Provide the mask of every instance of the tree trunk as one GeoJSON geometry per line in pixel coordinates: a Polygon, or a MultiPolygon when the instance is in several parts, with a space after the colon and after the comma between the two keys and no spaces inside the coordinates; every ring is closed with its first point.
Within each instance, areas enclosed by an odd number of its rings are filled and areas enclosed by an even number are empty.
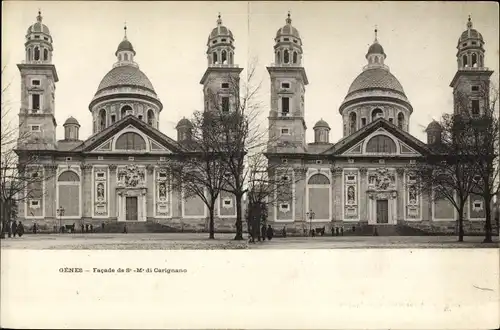
{"type": "Polygon", "coordinates": [[[209,206],[209,239],[215,239],[214,235],[215,231],[214,224],[214,206],[213,204],[210,208],[209,206]]]}
{"type": "Polygon", "coordinates": [[[234,240],[243,240],[242,216],[242,196],[240,195],[235,195],[236,203],[236,221],[235,225],[236,229],[236,234],[234,240]]]}
{"type": "Polygon", "coordinates": [[[487,199],[485,199],[485,214],[486,218],[485,223],[485,237],[483,241],[483,243],[492,243],[492,234],[491,213],[491,198],[487,199]]]}
{"type": "Polygon", "coordinates": [[[462,204],[459,211],[458,225],[459,227],[458,238],[458,242],[463,242],[464,240],[464,236],[463,219],[463,210],[464,206],[462,204]]]}

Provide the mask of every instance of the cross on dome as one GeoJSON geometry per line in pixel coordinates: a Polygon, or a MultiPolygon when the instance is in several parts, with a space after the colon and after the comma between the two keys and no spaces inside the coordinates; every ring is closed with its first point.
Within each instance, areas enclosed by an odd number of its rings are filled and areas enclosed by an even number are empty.
{"type": "Polygon", "coordinates": [[[378,30],[377,25],[375,25],[375,31],[374,29],[375,37],[375,42],[378,42],[377,36],[378,30]]]}
{"type": "Polygon", "coordinates": [[[473,25],[472,26],[471,17],[469,14],[468,18],[467,27],[469,29],[471,29],[473,25]]]}
{"type": "Polygon", "coordinates": [[[221,15],[219,11],[217,22],[218,25],[222,25],[221,15]]]}
{"type": "Polygon", "coordinates": [[[127,39],[127,31],[126,20],[124,23],[124,39],[127,39]]]}
{"type": "Polygon", "coordinates": [[[288,12],[286,22],[287,24],[291,24],[292,20],[291,19],[291,15],[289,10],[288,12]]]}
{"type": "Polygon", "coordinates": [[[39,8],[38,13],[37,20],[38,22],[42,22],[41,10],[39,8]]]}

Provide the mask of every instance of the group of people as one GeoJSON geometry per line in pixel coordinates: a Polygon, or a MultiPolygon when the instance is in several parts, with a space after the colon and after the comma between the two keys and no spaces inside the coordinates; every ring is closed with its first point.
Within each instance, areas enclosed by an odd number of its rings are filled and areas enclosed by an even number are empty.
{"type": "Polygon", "coordinates": [[[9,238],[18,236],[21,237],[23,236],[25,230],[24,226],[21,221],[15,222],[17,221],[9,221],[7,224],[7,226],[6,231],[9,238]]]}

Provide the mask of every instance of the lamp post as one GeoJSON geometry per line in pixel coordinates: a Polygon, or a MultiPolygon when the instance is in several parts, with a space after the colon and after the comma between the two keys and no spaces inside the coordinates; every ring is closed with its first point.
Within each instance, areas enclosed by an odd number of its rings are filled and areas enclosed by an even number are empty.
{"type": "Polygon", "coordinates": [[[58,217],[59,215],[59,231],[61,231],[62,223],[62,216],[64,216],[65,209],[61,206],[56,210],[58,217]]]}
{"type": "Polygon", "coordinates": [[[309,219],[310,226],[309,235],[311,235],[312,231],[312,221],[315,215],[315,214],[311,209],[308,213],[307,211],[306,214],[309,219]]]}

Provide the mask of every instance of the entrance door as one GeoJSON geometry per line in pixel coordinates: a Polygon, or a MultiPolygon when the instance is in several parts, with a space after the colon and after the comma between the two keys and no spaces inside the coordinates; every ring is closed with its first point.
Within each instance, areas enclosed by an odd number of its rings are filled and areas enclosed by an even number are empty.
{"type": "Polygon", "coordinates": [[[388,200],[377,200],[377,223],[388,223],[388,200]]]}
{"type": "Polygon", "coordinates": [[[136,197],[126,197],[126,220],[138,221],[138,198],[136,197]]]}

